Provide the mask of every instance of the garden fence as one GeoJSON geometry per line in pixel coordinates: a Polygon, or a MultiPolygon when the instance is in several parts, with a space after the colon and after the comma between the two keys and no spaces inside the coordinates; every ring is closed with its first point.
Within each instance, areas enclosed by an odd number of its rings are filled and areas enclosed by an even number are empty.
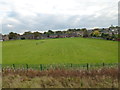
{"type": "Polygon", "coordinates": [[[43,71],[41,70],[55,69],[84,69],[88,70],[97,68],[110,67],[117,67],[118,65],[118,63],[103,63],[91,64],[85,63],[87,64],[1,64],[0,67],[3,69],[27,69],[25,70],[30,69],[40,70],[43,71]]]}

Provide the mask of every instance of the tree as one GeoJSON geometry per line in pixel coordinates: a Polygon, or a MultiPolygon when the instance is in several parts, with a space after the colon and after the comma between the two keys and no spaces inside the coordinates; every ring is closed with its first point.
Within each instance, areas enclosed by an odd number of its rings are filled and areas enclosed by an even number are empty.
{"type": "Polygon", "coordinates": [[[19,34],[11,32],[10,32],[8,36],[9,36],[9,39],[18,39],[16,38],[20,35],[19,34]]]}
{"type": "Polygon", "coordinates": [[[45,34],[47,34],[47,32],[42,33],[45,34]]]}
{"type": "Polygon", "coordinates": [[[99,37],[100,36],[100,32],[97,30],[95,31],[91,34],[95,37],[99,37]]]}
{"type": "Polygon", "coordinates": [[[86,28],[84,28],[80,30],[84,31],[83,32],[83,37],[88,37],[88,33],[86,28]]]}
{"type": "Polygon", "coordinates": [[[48,30],[48,34],[53,34],[55,33],[51,30],[48,30]]]}
{"type": "Polygon", "coordinates": [[[66,31],[71,32],[75,32],[77,30],[75,29],[69,29],[66,31]]]}
{"type": "Polygon", "coordinates": [[[57,31],[54,33],[58,34],[62,34],[62,31],[57,31]]]}
{"type": "Polygon", "coordinates": [[[73,29],[69,29],[66,31],[70,32],[74,30],[73,29]]]}
{"type": "Polygon", "coordinates": [[[68,32],[66,31],[62,31],[63,34],[64,32],[64,34],[68,32]]]}
{"type": "Polygon", "coordinates": [[[51,34],[55,34],[54,33],[52,30],[48,30],[48,32],[45,32],[43,33],[47,35],[48,38],[51,34]]]}
{"type": "Polygon", "coordinates": [[[112,31],[112,38],[111,36],[112,40],[118,39],[117,38],[117,37],[112,31]]]}
{"type": "Polygon", "coordinates": [[[112,29],[116,28],[112,25],[108,28],[112,29]]]}
{"type": "Polygon", "coordinates": [[[110,40],[111,36],[109,34],[105,34],[103,33],[102,32],[101,37],[107,40],[110,40]]]}
{"type": "Polygon", "coordinates": [[[80,31],[82,29],[76,29],[76,31],[80,31]]]}
{"type": "Polygon", "coordinates": [[[21,37],[21,40],[25,40],[25,37],[21,37]]]}
{"type": "Polygon", "coordinates": [[[25,31],[23,35],[29,35],[33,33],[30,31],[26,32],[25,31]]]}
{"type": "Polygon", "coordinates": [[[36,32],[34,32],[33,35],[34,35],[34,39],[39,39],[41,34],[42,33],[36,32]]]}

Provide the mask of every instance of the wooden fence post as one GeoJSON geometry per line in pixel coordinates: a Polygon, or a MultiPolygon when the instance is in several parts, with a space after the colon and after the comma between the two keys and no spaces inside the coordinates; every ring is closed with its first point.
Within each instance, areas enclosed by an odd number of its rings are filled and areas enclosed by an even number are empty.
{"type": "Polygon", "coordinates": [[[71,62],[71,68],[73,66],[71,62]]]}
{"type": "Polygon", "coordinates": [[[105,65],[105,63],[103,63],[103,68],[105,65]]]}
{"type": "Polygon", "coordinates": [[[26,64],[26,67],[28,71],[29,66],[28,68],[28,64],[26,64]]]}
{"type": "Polygon", "coordinates": [[[43,69],[42,64],[40,64],[40,69],[42,72],[43,69]]]}
{"type": "Polygon", "coordinates": [[[87,62],[87,70],[89,70],[89,64],[87,62]]]}
{"type": "Polygon", "coordinates": [[[15,69],[15,64],[13,64],[13,68],[15,69]]]}

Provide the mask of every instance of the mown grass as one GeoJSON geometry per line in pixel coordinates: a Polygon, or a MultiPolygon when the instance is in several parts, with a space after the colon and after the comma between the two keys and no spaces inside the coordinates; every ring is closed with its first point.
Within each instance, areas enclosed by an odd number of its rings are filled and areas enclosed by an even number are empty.
{"type": "Polygon", "coordinates": [[[2,58],[2,63],[5,64],[25,64],[50,64],[71,63],[75,64],[88,63],[102,63],[100,62],[109,63],[114,63],[118,62],[118,42],[114,41],[100,40],[96,39],[80,38],[62,38],[58,39],[53,39],[35,40],[25,40],[7,41],[3,42],[2,58]]]}

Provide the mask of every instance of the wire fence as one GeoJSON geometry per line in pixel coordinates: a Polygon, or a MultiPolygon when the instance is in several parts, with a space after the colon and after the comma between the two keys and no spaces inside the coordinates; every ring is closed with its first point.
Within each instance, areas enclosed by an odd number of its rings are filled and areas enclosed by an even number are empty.
{"type": "Polygon", "coordinates": [[[30,69],[41,70],[42,72],[42,70],[57,69],[86,69],[87,70],[99,68],[110,67],[118,67],[118,63],[103,63],[91,64],[85,63],[87,64],[2,64],[1,63],[0,68],[5,69],[23,69],[27,70],[30,69]]]}

